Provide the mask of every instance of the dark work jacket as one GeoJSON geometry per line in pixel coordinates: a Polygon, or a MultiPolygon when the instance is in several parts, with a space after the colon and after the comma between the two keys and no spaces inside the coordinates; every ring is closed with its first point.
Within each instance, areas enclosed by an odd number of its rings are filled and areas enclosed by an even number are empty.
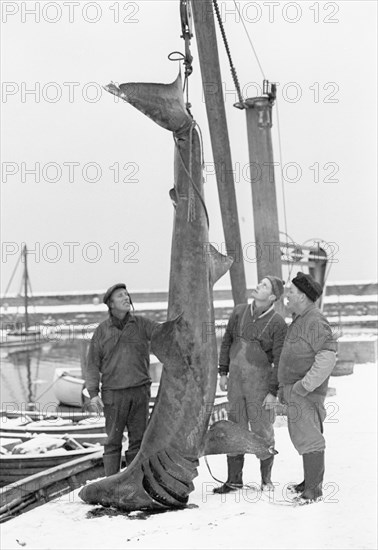
{"type": "Polygon", "coordinates": [[[287,329],[286,323],[282,316],[277,313],[272,306],[264,312],[257,308],[252,311],[252,306],[248,304],[248,309],[244,318],[243,326],[240,325],[246,308],[246,304],[240,304],[235,307],[231,315],[224,335],[222,340],[219,358],[219,375],[227,375],[229,371],[230,357],[231,347],[233,349],[239,345],[241,339],[250,340],[258,340],[262,349],[266,354],[268,360],[272,367],[269,385],[269,392],[276,396],[278,388],[277,375],[277,370],[281,352],[287,329]]]}
{"type": "MultiPolygon", "coordinates": [[[[295,317],[288,329],[281,355],[278,372],[279,385],[293,384],[304,377],[314,364],[316,354],[324,350],[336,353],[337,349],[337,343],[332,333],[331,327],[325,317],[315,305],[310,305],[302,314],[295,317]]],[[[313,392],[326,395],[329,379],[328,375],[313,392]]]]}
{"type": "Polygon", "coordinates": [[[86,384],[90,397],[96,396],[99,392],[100,380],[103,389],[120,389],[140,386],[151,382],[149,370],[150,341],[153,331],[159,323],[138,315],[128,313],[125,323],[111,316],[100,324],[95,331],[90,344],[86,372],[86,384]]]}

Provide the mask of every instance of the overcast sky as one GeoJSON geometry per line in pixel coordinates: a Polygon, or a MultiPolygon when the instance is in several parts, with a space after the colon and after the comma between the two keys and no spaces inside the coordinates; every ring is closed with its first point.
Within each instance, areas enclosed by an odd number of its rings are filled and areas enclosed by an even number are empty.
{"type": "MultiPolygon", "coordinates": [[[[2,293],[7,285],[23,242],[36,252],[29,259],[33,291],[101,290],[118,281],[125,281],[131,290],[168,289],[173,208],[168,193],[173,184],[173,136],[130,106],[104,91],[100,86],[109,82],[147,81],[169,83],[176,78],[179,66],[166,58],[171,51],[183,51],[178,0],[158,1],[140,0],[136,2],[2,2],[2,146],[1,234],[2,244],[2,293]]],[[[376,1],[345,1],[331,2],[237,2],[266,78],[278,83],[278,110],[282,152],[280,157],[276,108],[273,122],[274,158],[279,165],[276,175],[280,229],[298,244],[320,239],[327,244],[333,259],[329,281],[376,280],[376,1]],[[287,212],[287,228],[284,222],[284,198],[287,212]],[[283,166],[284,185],[280,175],[283,166]]],[[[221,62],[241,230],[248,287],[256,283],[256,263],[249,253],[254,238],[245,113],[232,107],[236,97],[223,45],[218,41],[221,62]]],[[[205,164],[205,196],[210,218],[210,238],[222,252],[223,232],[203,95],[195,37],[192,41],[194,68],[189,87],[193,114],[203,131],[205,164]]],[[[259,96],[263,77],[233,2],[220,2],[223,20],[244,97],[259,96]]],[[[218,285],[229,286],[228,275],[218,285]]]]}

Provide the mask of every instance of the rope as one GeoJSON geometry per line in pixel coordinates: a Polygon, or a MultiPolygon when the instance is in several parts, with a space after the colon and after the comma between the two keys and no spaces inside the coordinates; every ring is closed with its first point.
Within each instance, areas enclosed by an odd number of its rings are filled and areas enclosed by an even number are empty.
{"type": "Polygon", "coordinates": [[[12,273],[11,278],[5,291],[3,298],[5,298],[9,289],[9,288],[11,284],[16,271],[21,259],[21,256],[19,256],[15,267],[12,273]]]}
{"type": "MultiPolygon", "coordinates": [[[[223,485],[226,484],[230,487],[233,488],[240,490],[241,489],[250,489],[255,490],[257,489],[249,484],[247,484],[243,483],[242,487],[229,482],[223,481],[215,477],[212,472],[209,465],[206,454],[204,457],[206,465],[210,474],[210,475],[214,480],[223,485]]],[[[259,493],[263,494],[263,492],[260,487],[259,492],[259,493]]]]}
{"type": "Polygon", "coordinates": [[[214,476],[212,472],[208,463],[207,456],[205,455],[204,457],[206,465],[210,474],[213,479],[219,483],[223,484],[226,482],[221,480],[220,480],[214,476]]]}
{"type": "Polygon", "coordinates": [[[58,378],[51,383],[39,396],[35,398],[35,402],[38,402],[40,398],[56,384],[59,379],[60,378],[58,378]]]}
{"type": "MultiPolygon", "coordinates": [[[[193,188],[197,194],[202,205],[205,213],[208,228],[209,226],[209,218],[207,209],[203,198],[200,191],[194,182],[192,177],[187,168],[180,149],[178,145],[178,141],[176,137],[174,136],[173,136],[177,150],[181,160],[182,165],[186,173],[193,188]]],[[[202,135],[200,131],[201,140],[202,139],[202,135]]],[[[202,161],[202,154],[201,152],[201,163],[202,161]]],[[[193,123],[197,126],[198,126],[197,123],[193,123]]],[[[202,151],[202,146],[201,149],[202,151]]]]}
{"type": "MultiPolygon", "coordinates": [[[[266,80],[266,78],[261,64],[258,57],[247,29],[244,22],[242,15],[241,15],[237,4],[235,0],[234,0],[234,4],[241,20],[248,39],[256,60],[261,72],[264,80],[266,80]]],[[[217,0],[213,0],[214,2],[217,0]]]]}
{"type": "MultiPolygon", "coordinates": [[[[187,221],[190,222],[194,221],[196,219],[195,204],[195,199],[194,192],[192,186],[189,186],[188,195],[188,206],[187,221]]],[[[193,181],[192,176],[192,159],[193,147],[192,138],[194,125],[192,124],[189,131],[189,169],[190,181],[193,181]]]]}
{"type": "Polygon", "coordinates": [[[223,24],[221,17],[217,0],[213,0],[213,3],[220,30],[225,47],[229,62],[230,68],[231,73],[240,104],[243,104],[243,99],[238,78],[235,67],[234,67],[227,38],[225,32],[223,24]]]}

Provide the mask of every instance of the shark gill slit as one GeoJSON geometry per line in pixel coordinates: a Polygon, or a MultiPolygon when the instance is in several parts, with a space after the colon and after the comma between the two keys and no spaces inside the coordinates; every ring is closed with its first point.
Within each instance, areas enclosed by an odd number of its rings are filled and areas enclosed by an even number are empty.
{"type": "Polygon", "coordinates": [[[144,474],[142,482],[144,489],[153,500],[168,507],[184,507],[188,500],[188,497],[179,501],[167,492],[156,480],[147,461],[142,464],[142,470],[144,474]]]}
{"type": "Polygon", "coordinates": [[[181,502],[181,499],[185,497],[194,489],[194,485],[191,483],[188,484],[178,480],[169,473],[159,459],[157,454],[149,458],[149,464],[152,472],[156,481],[172,496],[181,502]]]}
{"type": "MultiPolygon", "coordinates": [[[[183,462],[179,460],[179,455],[170,449],[169,452],[166,449],[165,454],[168,459],[167,461],[164,461],[165,467],[171,474],[175,478],[186,483],[190,483],[197,475],[197,471],[198,461],[195,465],[191,463],[189,467],[185,464],[181,463],[183,462]]],[[[159,459],[163,459],[163,455],[159,455],[159,459]]]]}

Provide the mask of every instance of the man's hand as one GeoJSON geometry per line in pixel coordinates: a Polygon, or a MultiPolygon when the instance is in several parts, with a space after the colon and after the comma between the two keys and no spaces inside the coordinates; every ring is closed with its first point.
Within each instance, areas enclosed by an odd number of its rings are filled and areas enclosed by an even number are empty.
{"type": "Polygon", "coordinates": [[[104,407],[103,401],[99,395],[96,396],[90,399],[90,403],[93,408],[94,408],[100,413],[103,411],[104,407]]]}
{"type": "Polygon", "coordinates": [[[270,393],[268,393],[263,402],[262,407],[268,410],[272,409],[276,406],[277,402],[277,397],[270,393]]]}
{"type": "Polygon", "coordinates": [[[304,387],[301,380],[298,380],[293,386],[293,391],[300,395],[300,396],[305,397],[309,393],[304,387]]]}
{"type": "Polygon", "coordinates": [[[284,404],[286,404],[284,398],[284,391],[283,387],[279,387],[277,396],[278,398],[279,403],[284,404]]]}
{"type": "Polygon", "coordinates": [[[220,382],[219,384],[221,391],[227,391],[228,385],[228,376],[226,375],[221,375],[220,378],[220,382]]]}

